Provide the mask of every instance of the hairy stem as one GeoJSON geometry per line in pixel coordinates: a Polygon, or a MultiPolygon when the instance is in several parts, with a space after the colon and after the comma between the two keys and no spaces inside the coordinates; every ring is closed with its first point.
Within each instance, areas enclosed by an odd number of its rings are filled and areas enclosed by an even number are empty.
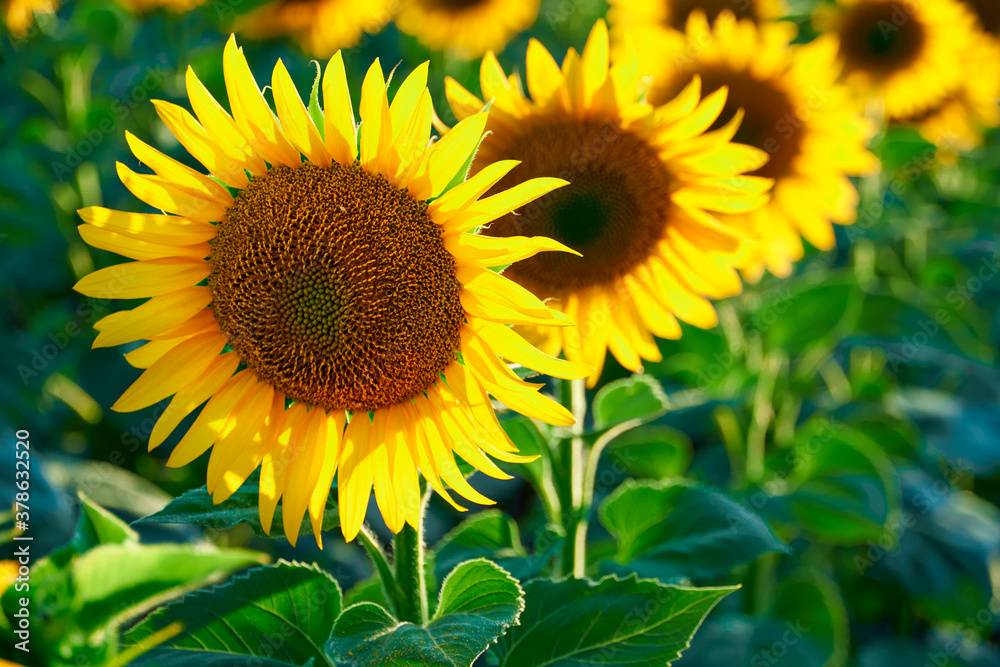
{"type": "Polygon", "coordinates": [[[413,623],[421,626],[428,621],[428,605],[425,578],[424,516],[427,506],[428,495],[425,494],[421,507],[419,524],[416,530],[407,524],[394,539],[394,555],[396,594],[394,599],[399,620],[413,623]]]}

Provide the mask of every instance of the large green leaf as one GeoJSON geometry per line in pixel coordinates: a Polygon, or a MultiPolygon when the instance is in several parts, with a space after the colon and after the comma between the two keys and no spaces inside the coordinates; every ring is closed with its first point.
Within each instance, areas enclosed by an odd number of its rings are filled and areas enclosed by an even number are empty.
{"type": "Polygon", "coordinates": [[[802,353],[815,344],[836,341],[848,333],[860,310],[863,300],[863,294],[857,285],[853,273],[845,272],[838,276],[830,276],[818,285],[812,280],[803,279],[766,293],[756,309],[750,313],[751,324],[762,332],[768,349],[781,349],[790,355],[802,353]]]}
{"type": "Polygon", "coordinates": [[[667,665],[678,658],[705,617],[718,601],[733,591],[734,587],[697,589],[667,586],[651,580],[640,580],[634,577],[624,579],[607,577],[598,582],[582,579],[537,579],[525,583],[525,609],[520,624],[502,637],[494,651],[501,667],[576,667],[584,665],[624,665],[649,667],[667,665]]]}
{"type": "MultiPolygon", "coordinates": [[[[185,492],[170,502],[163,510],[139,519],[133,523],[169,523],[195,525],[214,530],[226,530],[242,522],[247,523],[258,536],[269,537],[264,531],[260,521],[258,496],[259,488],[259,473],[254,473],[229,499],[217,505],[213,501],[205,486],[185,492]]],[[[323,530],[327,531],[339,527],[339,513],[336,501],[336,492],[328,495],[323,521],[323,530]]],[[[311,521],[304,517],[300,529],[299,535],[308,535],[313,533],[311,521]]],[[[272,521],[272,526],[282,526],[282,508],[279,503],[272,521]]]]}
{"type": "Polygon", "coordinates": [[[659,480],[664,478],[682,475],[690,464],[692,456],[692,448],[691,441],[684,432],[667,426],[650,425],[632,429],[618,437],[610,444],[607,454],[609,460],[635,476],[659,480]]]}
{"type": "Polygon", "coordinates": [[[439,579],[463,561],[483,557],[495,562],[511,574],[515,579],[524,580],[539,575],[554,554],[551,547],[562,542],[550,539],[546,549],[535,555],[529,555],[521,541],[517,524],[513,518],[499,510],[485,510],[472,516],[443,537],[434,548],[435,574],[439,579]]]}
{"type": "Polygon", "coordinates": [[[337,581],[316,566],[282,561],[274,565],[256,568],[233,578],[225,584],[195,592],[157,611],[123,636],[126,643],[138,644],[172,623],[183,623],[183,631],[159,647],[145,654],[132,664],[141,667],[213,664],[224,654],[238,655],[241,660],[227,664],[257,664],[258,659],[271,659],[283,664],[302,665],[312,660],[319,664],[329,664],[322,648],[342,607],[342,596],[337,581]]]}
{"type": "Polygon", "coordinates": [[[612,493],[599,508],[601,521],[617,540],[618,548],[615,558],[618,565],[606,564],[611,570],[636,572],[641,576],[668,581],[712,577],[722,574],[767,552],[788,552],[787,547],[779,541],[758,515],[718,491],[680,480],[666,480],[658,482],[628,480],[612,493]]]}
{"type": "Polygon", "coordinates": [[[874,442],[853,428],[816,418],[799,430],[793,444],[795,468],[789,481],[793,490],[786,500],[793,516],[811,535],[824,542],[845,545],[851,545],[878,540],[899,517],[900,494],[892,463],[874,442]]]}
{"type": "Polygon", "coordinates": [[[845,664],[850,644],[848,613],[837,584],[831,579],[816,571],[805,571],[783,578],[777,589],[773,613],[775,617],[790,623],[801,623],[808,631],[808,639],[822,654],[825,659],[824,667],[841,667],[845,664]]]}
{"type": "Polygon", "coordinates": [[[659,382],[649,376],[637,374],[627,378],[610,382],[598,391],[593,400],[593,415],[595,429],[605,429],[620,423],[632,420],[649,421],[662,415],[667,409],[669,401],[659,382]]]}
{"type": "Polygon", "coordinates": [[[343,667],[468,667],[500,636],[517,621],[523,607],[522,590],[516,581],[497,565],[484,559],[477,559],[463,563],[454,569],[444,581],[434,618],[424,627],[398,621],[380,605],[365,602],[347,608],[337,620],[326,648],[330,658],[343,667]]]}

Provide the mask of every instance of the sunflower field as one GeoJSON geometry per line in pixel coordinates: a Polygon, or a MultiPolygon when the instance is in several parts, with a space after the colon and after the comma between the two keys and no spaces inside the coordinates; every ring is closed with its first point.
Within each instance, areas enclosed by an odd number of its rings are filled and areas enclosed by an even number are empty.
{"type": "Polygon", "coordinates": [[[1000,0],[0,0],[0,368],[0,548],[0,667],[586,667],[1000,667],[1000,0]]]}

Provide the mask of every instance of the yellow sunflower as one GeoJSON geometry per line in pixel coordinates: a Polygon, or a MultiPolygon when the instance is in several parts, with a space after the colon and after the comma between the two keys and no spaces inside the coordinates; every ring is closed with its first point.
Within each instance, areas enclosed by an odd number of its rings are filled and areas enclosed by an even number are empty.
{"type": "Polygon", "coordinates": [[[7,0],[3,5],[4,21],[11,35],[20,38],[26,36],[35,19],[35,14],[54,14],[61,4],[56,0],[7,0]]]}
{"type": "Polygon", "coordinates": [[[541,0],[403,0],[396,21],[397,27],[403,32],[414,36],[423,44],[433,50],[448,51],[469,59],[478,57],[489,51],[500,51],[517,34],[531,27],[538,15],[541,0]]]}
{"type": "Polygon", "coordinates": [[[722,11],[732,12],[740,19],[746,18],[758,23],[779,19],[786,14],[785,0],[609,0],[608,20],[616,43],[621,42],[625,35],[641,47],[655,44],[674,31],[684,32],[690,14],[697,10],[703,12],[713,23],[722,11]]]}
{"type": "Polygon", "coordinates": [[[473,502],[490,503],[466,482],[453,459],[454,453],[489,476],[508,478],[490,460],[523,461],[497,421],[489,396],[531,417],[566,426],[574,421],[567,410],[539,392],[540,385],[523,382],[499,357],[560,377],[584,377],[591,368],[544,356],[505,324],[565,324],[566,318],[490,268],[562,246],[548,238],[492,239],[468,232],[565,184],[556,178],[533,179],[489,197],[482,197],[518,163],[509,160],[489,166],[462,183],[460,171],[482,136],[487,114],[476,114],[429,147],[432,112],[425,62],[402,83],[390,104],[379,60],[370,67],[361,89],[359,130],[356,126],[341,54],[334,54],[321,81],[324,113],[307,111],[280,59],[271,80],[277,115],[268,107],[233,37],[224,51],[224,75],[232,115],[215,101],[190,68],[186,87],[195,115],[166,101],[153,102],[164,124],[211,175],[191,169],[127,134],[134,156],[155,174],[139,174],[119,162],[117,171],[129,191],[164,214],[127,213],[98,207],[82,209],[81,236],[91,245],[138,260],[95,271],[74,287],[87,296],[150,300],[130,311],[116,312],[97,323],[96,347],[149,340],[125,357],[144,372],[113,406],[114,411],[136,411],[173,396],[150,434],[150,448],[160,445],[187,415],[208,401],[169,457],[168,466],[185,465],[212,448],[206,483],[216,503],[228,498],[260,465],[260,515],[266,530],[282,496],[284,531],[293,544],[307,509],[319,538],[324,504],[336,473],[342,531],[348,540],[357,536],[373,485],[381,514],[393,532],[420,520],[418,470],[438,493],[460,509],[444,485],[473,502]]]}
{"type": "Polygon", "coordinates": [[[814,16],[814,23],[820,31],[835,34],[839,40],[839,52],[844,64],[844,79],[862,101],[874,100],[880,103],[886,119],[902,119],[926,112],[959,89],[963,75],[963,53],[976,31],[975,20],[971,13],[956,0],[839,0],[835,5],[823,5],[814,16]]]}
{"type": "Polygon", "coordinates": [[[933,106],[919,113],[898,119],[899,123],[915,126],[927,140],[948,151],[968,151],[981,144],[983,129],[1000,126],[1000,42],[988,35],[980,33],[969,36],[969,42],[963,54],[962,77],[958,87],[933,106]]]}
{"type": "Polygon", "coordinates": [[[742,116],[734,140],[765,150],[771,159],[754,173],[775,180],[771,202],[752,212],[725,217],[723,224],[744,229],[746,234],[759,240],[745,244],[739,264],[749,279],[756,280],[765,268],[779,276],[788,276],[793,262],[803,257],[802,235],[819,249],[831,249],[835,242],[831,223],[848,224],[855,222],[858,194],[848,177],[873,172],[879,164],[865,148],[875,129],[851,107],[849,92],[838,83],[837,45],[835,39],[822,37],[807,45],[790,46],[797,33],[793,23],[773,22],[760,26],[725,11],[711,26],[703,12],[696,11],[689,17],[685,41],[669,40],[640,53],[641,70],[654,78],[647,97],[654,106],[670,100],[697,74],[706,93],[728,88],[727,104],[714,124],[715,129],[742,116]]]}
{"type": "MultiPolygon", "coordinates": [[[[481,83],[483,97],[492,101],[487,135],[473,164],[473,173],[484,173],[492,161],[516,156],[523,161],[518,175],[502,179],[496,187],[505,188],[526,177],[552,173],[572,182],[570,186],[543,198],[520,213],[499,218],[487,231],[501,238],[529,234],[547,235],[582,253],[582,257],[561,254],[536,257],[509,267],[504,274],[565,313],[579,325],[559,330],[532,328],[530,338],[551,356],[563,350],[568,358],[595,367],[589,384],[596,383],[608,349],[627,369],[638,370],[642,361],[662,358],[653,337],[676,338],[682,333],[675,317],[700,327],[713,327],[718,319],[709,299],[739,293],[741,281],[731,265],[740,245],[740,230],[720,223],[715,214],[751,211],[766,202],[770,179],[741,175],[762,166],[768,156],[761,150],[731,142],[740,119],[707,133],[726,104],[725,89],[702,98],[700,81],[696,78],[673,101],[655,108],[642,101],[636,61],[624,60],[610,68],[607,25],[597,22],[581,55],[571,48],[560,67],[540,43],[533,39],[527,48],[526,77],[530,97],[526,97],[516,76],[507,77],[492,53],[482,62],[481,83]]],[[[484,102],[448,78],[445,91],[457,118],[474,117],[484,102]]]]}
{"type": "Polygon", "coordinates": [[[353,47],[359,42],[364,34],[373,34],[382,30],[392,17],[394,0],[368,0],[361,2],[350,0],[279,0],[264,5],[238,19],[234,30],[250,38],[263,39],[284,36],[292,36],[305,52],[315,56],[327,58],[339,49],[353,47]]]}

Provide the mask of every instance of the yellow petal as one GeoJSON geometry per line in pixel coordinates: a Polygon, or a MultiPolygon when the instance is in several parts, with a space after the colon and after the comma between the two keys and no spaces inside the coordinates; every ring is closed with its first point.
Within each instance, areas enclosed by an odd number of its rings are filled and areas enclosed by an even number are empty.
{"type": "Polygon", "coordinates": [[[149,367],[124,393],[111,408],[118,412],[130,412],[147,407],[174,394],[188,385],[203,372],[207,369],[212,359],[220,354],[227,342],[227,337],[219,332],[211,332],[190,338],[168,352],[160,359],[149,367]]]}
{"type": "Polygon", "coordinates": [[[196,286],[182,289],[172,293],[155,297],[143,304],[117,318],[114,323],[103,327],[94,342],[93,347],[109,347],[152,337],[178,325],[206,308],[212,299],[211,290],[206,286],[196,286]]]}
{"type": "Polygon", "coordinates": [[[279,125],[276,118],[264,99],[241,50],[237,47],[234,36],[230,36],[223,53],[223,69],[226,86],[235,121],[256,152],[272,165],[280,165],[294,166],[300,163],[300,155],[289,142],[279,125]]]}
{"type": "Polygon", "coordinates": [[[484,131],[488,114],[481,113],[462,120],[451,129],[444,137],[429,148],[427,158],[415,174],[409,186],[416,199],[430,199],[440,195],[476,149],[484,131]]]}
{"type": "Polygon", "coordinates": [[[502,160],[486,166],[473,176],[453,188],[429,205],[429,213],[431,218],[448,228],[447,222],[454,216],[463,214],[466,208],[491,188],[521,162],[514,160],[502,160]]]}
{"type": "Polygon", "coordinates": [[[324,111],[325,141],[328,150],[334,160],[345,166],[352,164],[357,155],[356,132],[353,108],[351,100],[341,51],[337,51],[331,59],[324,73],[322,84],[323,89],[324,111]]]}
{"type": "Polygon", "coordinates": [[[118,175],[125,186],[139,199],[157,209],[204,222],[221,221],[228,207],[214,198],[207,198],[195,191],[174,184],[159,177],[136,173],[122,163],[116,163],[118,175]]]}
{"type": "Polygon", "coordinates": [[[156,296],[194,285],[198,283],[209,275],[211,268],[209,262],[203,261],[171,258],[133,262],[111,266],[94,272],[84,277],[74,285],[74,290],[86,296],[101,298],[131,299],[156,296]]]}
{"type": "Polygon", "coordinates": [[[381,173],[383,157],[387,155],[392,142],[392,122],[386,95],[384,75],[377,58],[368,70],[362,86],[360,107],[361,125],[359,129],[360,158],[361,164],[369,173],[381,173]]]}
{"type": "Polygon", "coordinates": [[[387,526],[394,533],[398,533],[402,529],[405,519],[402,509],[396,498],[393,469],[391,460],[395,452],[395,437],[390,444],[386,437],[386,423],[389,412],[386,408],[375,411],[372,423],[371,434],[371,464],[374,492],[377,505],[387,526]]]}
{"type": "Polygon", "coordinates": [[[274,68],[272,78],[272,87],[278,116],[282,126],[291,143],[312,162],[321,167],[330,167],[331,157],[324,144],[323,140],[308,113],[282,60],[279,58],[274,68]]]}
{"type": "Polygon", "coordinates": [[[190,246],[170,245],[163,245],[119,234],[107,229],[85,224],[78,226],[78,231],[82,239],[90,246],[115,253],[131,259],[142,260],[174,257],[196,259],[205,259],[210,253],[210,248],[206,242],[190,246]]]}
{"type": "Polygon", "coordinates": [[[167,156],[138,139],[130,132],[126,131],[126,140],[136,158],[149,167],[159,176],[165,180],[175,184],[189,189],[210,200],[216,200],[223,206],[231,205],[232,197],[226,189],[208,177],[167,156]]]}
{"type": "Polygon", "coordinates": [[[533,100],[536,104],[542,105],[552,97],[562,85],[563,79],[562,73],[553,57],[537,39],[531,38],[527,47],[526,62],[527,86],[533,100]]]}
{"type": "Polygon", "coordinates": [[[509,361],[554,377],[566,379],[575,379],[587,377],[595,370],[589,366],[552,357],[541,352],[530,344],[510,327],[482,320],[473,320],[469,323],[477,333],[482,336],[492,350],[509,361]]]}
{"type": "MultiPolygon", "coordinates": [[[[260,382],[255,385],[251,384],[242,398],[233,410],[235,422],[234,428],[226,435],[218,440],[212,452],[206,475],[206,485],[208,492],[213,494],[224,475],[235,464],[238,459],[253,460],[253,465],[247,470],[247,475],[259,465],[263,452],[251,444],[255,435],[262,430],[273,406],[275,394],[274,387],[267,382],[260,382]],[[251,455],[252,451],[257,453],[257,457],[251,455]]],[[[242,484],[242,480],[223,496],[227,497],[242,484]]],[[[212,498],[219,503],[225,498],[220,495],[219,499],[212,498]]]]}
{"type": "Polygon", "coordinates": [[[529,180],[499,193],[478,201],[466,208],[462,214],[449,218],[447,222],[438,219],[439,224],[443,225],[446,232],[463,232],[479,227],[537,199],[560,187],[567,185],[567,181],[558,178],[542,177],[529,180]]]}
{"type": "Polygon", "coordinates": [[[325,454],[326,432],[327,423],[325,411],[314,407],[310,412],[303,415],[298,430],[293,432],[296,440],[289,463],[285,485],[283,505],[283,529],[291,544],[295,546],[306,510],[322,466],[321,456],[325,454]]]}
{"type": "Polygon", "coordinates": [[[532,237],[517,236],[505,237],[490,237],[477,234],[463,233],[444,237],[445,248],[459,261],[473,262],[482,267],[493,267],[510,264],[533,256],[539,252],[548,251],[568,252],[581,257],[580,253],[551,238],[542,236],[532,237]]]}
{"type": "Polygon", "coordinates": [[[347,426],[341,451],[338,490],[338,498],[341,520],[341,528],[346,541],[352,541],[356,536],[364,520],[373,484],[371,454],[371,421],[367,413],[361,412],[354,415],[347,426]]]}
{"type": "Polygon", "coordinates": [[[195,221],[180,217],[157,214],[144,214],[119,211],[95,206],[78,210],[79,216],[87,223],[95,227],[112,231],[118,234],[156,244],[181,246],[196,245],[214,238],[217,232],[216,226],[210,223],[195,221]]]}
{"type": "Polygon", "coordinates": [[[308,508],[309,514],[318,546],[322,549],[322,526],[327,501],[338,465],[340,456],[340,449],[346,420],[344,412],[336,410],[326,416],[327,422],[325,431],[326,441],[320,445],[324,447],[323,462],[316,483],[311,495],[308,508]]]}
{"type": "Polygon", "coordinates": [[[212,360],[207,368],[186,387],[175,395],[154,426],[149,439],[149,449],[151,450],[160,445],[187,415],[218,392],[233,376],[240,363],[239,355],[233,351],[219,356],[212,360]]]}

